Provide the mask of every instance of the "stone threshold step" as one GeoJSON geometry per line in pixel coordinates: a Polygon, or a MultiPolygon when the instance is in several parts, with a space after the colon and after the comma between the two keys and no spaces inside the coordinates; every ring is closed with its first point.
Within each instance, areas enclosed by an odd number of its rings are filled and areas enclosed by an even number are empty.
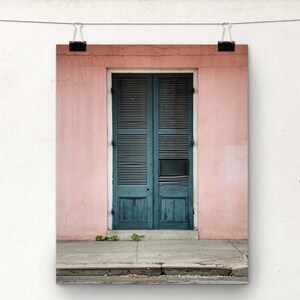
{"type": "Polygon", "coordinates": [[[109,230],[107,234],[110,236],[112,235],[116,235],[118,236],[120,240],[131,240],[131,235],[134,233],[146,236],[142,239],[145,240],[198,240],[198,231],[196,230],[109,230]]]}

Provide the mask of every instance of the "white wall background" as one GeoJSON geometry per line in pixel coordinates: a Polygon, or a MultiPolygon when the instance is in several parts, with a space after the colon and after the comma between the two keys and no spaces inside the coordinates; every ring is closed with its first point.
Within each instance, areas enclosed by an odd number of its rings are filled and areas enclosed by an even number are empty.
{"type": "MultiPolygon", "coordinates": [[[[97,299],[106,297],[126,299],[151,299],[155,298],[174,299],[200,298],[205,299],[300,299],[299,255],[300,251],[299,235],[300,229],[300,157],[300,23],[290,23],[232,26],[233,39],[238,43],[249,44],[249,67],[250,191],[250,281],[249,286],[156,286],[96,286],[92,287],[72,286],[56,286],[55,281],[55,45],[68,43],[73,34],[73,26],[59,26],[0,23],[0,197],[1,202],[0,217],[0,299],[97,299]]],[[[294,0],[269,1],[265,0],[244,1],[240,0],[223,1],[187,0],[125,0],[98,1],[94,0],[12,1],[0,0],[0,19],[20,19],[95,22],[228,22],[254,20],[300,18],[300,1],[294,0]]],[[[215,43],[220,39],[222,29],[217,27],[150,27],[108,26],[104,27],[84,27],[84,36],[88,43],[103,44],[203,44],[215,43]]]]}

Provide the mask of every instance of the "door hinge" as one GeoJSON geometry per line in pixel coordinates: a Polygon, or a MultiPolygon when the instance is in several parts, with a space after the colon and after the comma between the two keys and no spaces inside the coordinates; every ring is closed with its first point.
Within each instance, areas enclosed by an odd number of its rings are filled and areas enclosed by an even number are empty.
{"type": "Polygon", "coordinates": [[[113,88],[111,88],[111,94],[115,94],[115,89],[113,88]]]}
{"type": "Polygon", "coordinates": [[[193,216],[195,214],[195,210],[193,208],[193,216]]]}
{"type": "Polygon", "coordinates": [[[116,146],[116,142],[113,140],[111,140],[111,144],[114,148],[116,146]]]}
{"type": "Polygon", "coordinates": [[[114,215],[115,214],[115,210],[113,209],[111,209],[111,214],[114,215]]]}
{"type": "Polygon", "coordinates": [[[195,89],[193,88],[191,88],[191,94],[194,94],[195,93],[195,89]]]}

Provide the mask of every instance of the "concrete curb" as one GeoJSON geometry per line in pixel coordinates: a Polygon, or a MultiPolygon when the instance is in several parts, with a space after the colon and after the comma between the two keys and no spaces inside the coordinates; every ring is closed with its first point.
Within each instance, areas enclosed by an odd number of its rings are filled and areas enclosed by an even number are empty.
{"type": "Polygon", "coordinates": [[[76,268],[56,268],[56,276],[119,276],[132,274],[139,275],[144,275],[157,276],[161,275],[161,265],[157,265],[131,266],[133,265],[125,266],[119,266],[114,266],[90,267],[76,268]]]}
{"type": "Polygon", "coordinates": [[[160,265],[156,264],[146,265],[148,264],[138,265],[127,265],[124,264],[120,265],[100,265],[89,267],[61,267],[56,269],[56,276],[109,276],[138,275],[158,276],[165,275],[188,275],[209,276],[211,277],[218,276],[247,277],[248,271],[248,267],[240,267],[234,268],[213,266],[189,265],[164,264],[160,265]]]}
{"type": "Polygon", "coordinates": [[[239,277],[247,277],[248,275],[248,267],[235,267],[231,269],[233,270],[232,271],[230,275],[232,276],[239,277]]]}
{"type": "Polygon", "coordinates": [[[229,276],[231,272],[231,269],[227,268],[211,267],[196,267],[198,266],[192,267],[175,267],[177,266],[172,267],[168,267],[162,266],[162,271],[164,275],[188,275],[209,276],[229,276]]]}

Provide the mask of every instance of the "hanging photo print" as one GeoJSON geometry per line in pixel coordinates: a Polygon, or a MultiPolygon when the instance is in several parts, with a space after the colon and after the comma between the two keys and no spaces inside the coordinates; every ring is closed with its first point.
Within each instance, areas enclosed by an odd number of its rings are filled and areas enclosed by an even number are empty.
{"type": "Polygon", "coordinates": [[[57,164],[56,168],[57,192],[56,214],[57,228],[57,255],[56,270],[57,284],[160,284],[247,283],[248,267],[247,243],[248,231],[248,51],[247,45],[235,45],[231,38],[229,42],[220,41],[217,45],[88,45],[83,41],[75,42],[75,36],[70,45],[57,45],[57,164]]]}

